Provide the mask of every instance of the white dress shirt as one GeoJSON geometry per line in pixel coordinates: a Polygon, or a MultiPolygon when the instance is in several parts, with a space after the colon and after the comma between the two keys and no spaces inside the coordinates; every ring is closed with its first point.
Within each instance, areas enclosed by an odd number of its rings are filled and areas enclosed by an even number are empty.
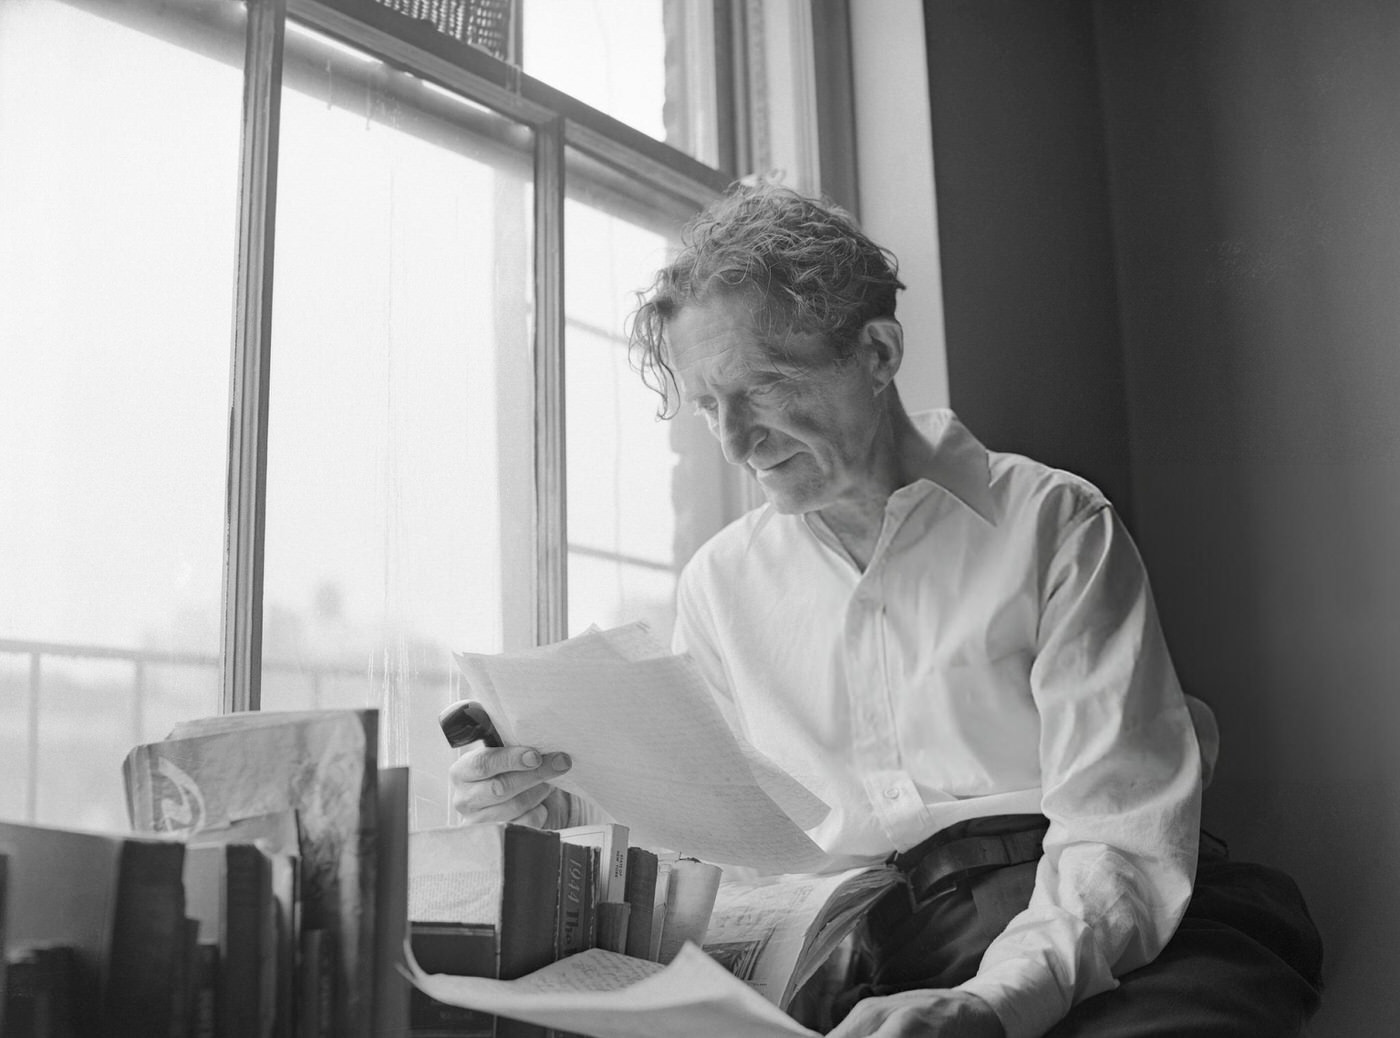
{"type": "Polygon", "coordinates": [[[1011,1038],[1039,1035],[1082,999],[1117,986],[1113,977],[1152,960],[1171,936],[1189,899],[1196,858],[1203,768],[1213,763],[1214,731],[1203,704],[1201,743],[1167,652],[1142,563],[1124,527],[1101,493],[1082,479],[1015,455],[989,452],[946,410],[917,415],[914,423],[936,449],[931,469],[891,496],[870,565],[862,572],[817,515],[785,515],[760,507],[726,528],[700,549],[681,575],[674,648],[692,654],[743,735],[832,806],[811,836],[841,863],[879,861],[966,817],[1041,811],[1050,821],[1031,902],[990,946],[976,976],[963,986],[993,1006],[1011,1038]]]}

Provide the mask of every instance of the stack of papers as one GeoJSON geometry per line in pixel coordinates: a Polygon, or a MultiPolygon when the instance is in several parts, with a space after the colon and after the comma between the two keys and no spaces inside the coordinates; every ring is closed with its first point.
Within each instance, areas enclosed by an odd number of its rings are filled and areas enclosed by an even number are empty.
{"type": "Polygon", "coordinates": [[[669,654],[640,623],[606,631],[593,630],[564,642],[519,653],[497,655],[457,654],[473,698],[484,704],[505,744],[568,752],[574,764],[555,784],[589,800],[630,827],[638,844],[663,847],[715,863],[749,866],[764,874],[823,871],[831,859],[806,833],[826,816],[830,807],[734,733],[691,658],[669,654]]]}

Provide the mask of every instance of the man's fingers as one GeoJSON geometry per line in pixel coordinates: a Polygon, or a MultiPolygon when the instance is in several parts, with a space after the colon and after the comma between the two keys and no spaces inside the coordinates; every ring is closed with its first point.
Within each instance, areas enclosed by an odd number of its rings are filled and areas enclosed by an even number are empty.
{"type": "Polygon", "coordinates": [[[488,747],[481,743],[474,743],[466,749],[450,769],[453,789],[453,808],[464,817],[478,822],[511,821],[537,807],[553,788],[548,784],[570,769],[572,763],[566,753],[542,753],[530,747],[488,747]]]}
{"type": "Polygon", "coordinates": [[[537,749],[522,746],[490,747],[479,741],[469,745],[449,770],[454,781],[482,781],[504,773],[534,770],[542,764],[543,757],[537,749]]]}
{"type": "MultiPolygon", "coordinates": [[[[485,804],[468,800],[459,794],[454,796],[453,806],[459,813],[470,814],[473,822],[507,822],[522,821],[528,824],[534,824],[521,817],[540,807],[553,789],[548,783],[535,783],[527,788],[499,802],[485,804]]],[[[548,813],[542,808],[541,814],[548,813]]]]}

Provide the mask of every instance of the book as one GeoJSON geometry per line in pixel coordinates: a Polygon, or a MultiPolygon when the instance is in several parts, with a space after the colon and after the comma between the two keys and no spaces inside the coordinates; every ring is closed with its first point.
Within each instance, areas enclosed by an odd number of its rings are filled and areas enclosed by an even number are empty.
{"type": "MultiPolygon", "coordinates": [[[[481,985],[416,972],[413,983],[444,1003],[473,1007],[481,1012],[517,1013],[544,1026],[568,1028],[586,1034],[791,1035],[795,1038],[815,1038],[816,1033],[787,1013],[794,994],[806,984],[878,898],[903,881],[900,872],[888,866],[871,866],[833,874],[782,875],[752,882],[729,880],[717,897],[703,950],[688,942],[666,966],[597,949],[563,959],[516,984],[481,985]]],[[[678,860],[678,875],[694,871],[678,860]]]]}
{"type": "Polygon", "coordinates": [[[190,1009],[187,1035],[191,1038],[218,1038],[219,948],[216,942],[197,941],[190,964],[190,1009]]]}
{"type": "Polygon", "coordinates": [[[9,943],[7,938],[6,915],[6,906],[8,879],[8,855],[0,851],[0,1036],[4,1033],[5,1025],[4,1020],[7,995],[8,965],[7,950],[9,943]]]}
{"type": "MultiPolygon", "coordinates": [[[[463,976],[493,977],[496,969],[497,939],[495,927],[487,924],[414,922],[410,924],[410,943],[415,960],[424,972],[463,976]]],[[[415,1038],[495,1038],[495,1019],[491,1014],[439,1002],[416,988],[411,992],[410,1034],[415,1038]]]]}
{"type": "Polygon", "coordinates": [[[188,1038],[192,1030],[193,1006],[194,962],[198,940],[199,923],[187,915],[182,924],[180,940],[181,945],[175,958],[175,965],[171,992],[172,1008],[171,1038],[188,1038]]]}
{"type": "MultiPolygon", "coordinates": [[[[267,858],[270,901],[260,898],[260,938],[264,952],[260,957],[258,997],[271,999],[271,1007],[263,1007],[262,1013],[273,1018],[273,1038],[293,1038],[294,994],[297,967],[296,952],[300,929],[300,842],[296,810],[282,810],[228,821],[221,825],[202,828],[187,838],[191,847],[240,842],[256,845],[267,858]]],[[[206,924],[200,939],[221,943],[206,924]]],[[[190,867],[187,855],[186,870],[187,900],[189,896],[190,867]]]]}
{"type": "Polygon", "coordinates": [[[595,875],[597,854],[596,849],[583,844],[561,842],[560,848],[561,860],[557,916],[555,958],[561,958],[583,951],[593,946],[595,939],[594,925],[596,901],[595,875]]]}
{"type": "Polygon", "coordinates": [[[557,831],[561,842],[567,844],[579,844],[598,848],[600,870],[595,882],[596,898],[596,932],[595,945],[610,951],[623,952],[626,945],[629,908],[626,899],[626,880],[629,833],[628,826],[618,823],[601,823],[563,828],[557,831]]]}
{"type": "Polygon", "coordinates": [[[303,928],[301,933],[295,1020],[297,1038],[333,1038],[333,1009],[336,987],[337,959],[330,934],[324,930],[303,928]]]}
{"type": "Polygon", "coordinates": [[[112,834],[0,821],[0,851],[8,855],[7,927],[13,943],[70,946],[73,960],[73,984],[79,1029],[113,1038],[141,1038],[171,1034],[176,956],[182,953],[185,911],[182,869],[186,847],[180,841],[124,834],[112,834]]]}
{"type": "Polygon", "coordinates": [[[0,1003],[2,1033],[23,1038],[79,1038],[74,1014],[78,997],[77,960],[75,949],[66,945],[20,945],[1,958],[6,960],[6,984],[4,1001],[0,1003]]]}
{"type": "Polygon", "coordinates": [[[658,857],[657,872],[653,901],[651,933],[648,954],[644,957],[652,961],[659,961],[661,944],[663,940],[667,898],[669,894],[670,878],[674,864],[674,860],[664,860],[658,857]]]}
{"type": "Polygon", "coordinates": [[[178,724],[164,741],[135,746],[123,764],[128,810],[133,828],[143,832],[190,834],[256,816],[295,810],[299,832],[301,926],[324,931],[321,949],[335,956],[335,991],[328,1031],[340,1038],[372,1038],[375,940],[378,712],[374,710],[321,710],[300,712],[263,711],[226,715],[178,724]]]}
{"type": "Polygon", "coordinates": [[[587,880],[590,890],[591,909],[584,913],[585,932],[583,936],[584,948],[593,948],[597,946],[597,876],[602,868],[600,848],[580,845],[586,853],[585,858],[587,869],[587,880]]]}
{"type": "Polygon", "coordinates": [[[621,954],[625,952],[627,940],[631,905],[625,901],[615,902],[610,901],[600,903],[596,906],[597,928],[596,947],[621,954]]]}
{"type": "Polygon", "coordinates": [[[656,961],[669,964],[687,942],[701,946],[707,932],[718,888],[722,879],[722,871],[718,866],[691,858],[677,857],[671,864],[661,942],[656,961]]]}
{"type": "Polygon", "coordinates": [[[219,968],[217,1002],[218,1034],[238,1038],[270,1038],[274,1030],[277,1003],[276,912],[270,857],[254,842],[190,843],[183,869],[188,914],[199,922],[198,940],[217,946],[219,968]]]}
{"type": "Polygon", "coordinates": [[[604,871],[597,878],[597,902],[622,902],[626,900],[626,880],[629,840],[629,828],[621,823],[601,823],[599,824],[574,826],[557,830],[560,842],[582,844],[599,847],[604,871]]]}
{"type": "Polygon", "coordinates": [[[376,954],[375,958],[374,1035],[378,1038],[395,1038],[409,1031],[409,985],[399,966],[403,959],[402,950],[407,934],[407,870],[408,848],[409,770],[406,766],[380,769],[377,792],[378,803],[375,920],[376,954]]]}
{"type": "Polygon", "coordinates": [[[794,995],[846,937],[877,899],[901,880],[901,874],[890,866],[870,866],[829,874],[766,877],[750,881],[726,881],[718,884],[703,944],[704,952],[778,1007],[786,1010],[794,995]]]}
{"type": "MultiPolygon", "coordinates": [[[[412,923],[467,923],[493,926],[498,937],[494,978],[507,980],[521,977],[555,961],[559,878],[561,863],[560,840],[556,833],[511,823],[448,826],[418,831],[409,835],[408,886],[408,917],[412,923]]],[[[497,1026],[497,1038],[544,1038],[545,1029],[502,1017],[497,1026]]]]}
{"type": "Polygon", "coordinates": [[[652,924],[655,908],[655,900],[658,866],[658,858],[655,852],[641,847],[628,847],[625,889],[625,897],[630,909],[624,950],[626,954],[643,959],[650,958],[652,924]]]}

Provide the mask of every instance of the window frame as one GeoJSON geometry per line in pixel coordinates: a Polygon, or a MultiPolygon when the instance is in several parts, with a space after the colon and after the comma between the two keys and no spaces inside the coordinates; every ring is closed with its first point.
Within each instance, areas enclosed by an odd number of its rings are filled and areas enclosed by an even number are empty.
{"type": "MultiPolygon", "coordinates": [[[[221,710],[227,713],[261,708],[263,582],[273,266],[281,85],[286,26],[290,19],[520,123],[532,132],[534,188],[534,476],[531,497],[532,524],[530,638],[537,645],[567,636],[567,564],[564,417],[564,213],[567,151],[574,148],[643,193],[654,192],[698,210],[718,196],[737,174],[734,165],[746,151],[737,141],[743,125],[734,116],[742,82],[742,61],[717,61],[721,156],[729,169],[713,168],[525,74],[518,67],[369,0],[246,0],[248,10],[238,211],[237,276],[231,368],[221,643],[221,710]]],[[[715,0],[716,54],[743,55],[734,35],[742,30],[731,0],[715,0]]]]}

